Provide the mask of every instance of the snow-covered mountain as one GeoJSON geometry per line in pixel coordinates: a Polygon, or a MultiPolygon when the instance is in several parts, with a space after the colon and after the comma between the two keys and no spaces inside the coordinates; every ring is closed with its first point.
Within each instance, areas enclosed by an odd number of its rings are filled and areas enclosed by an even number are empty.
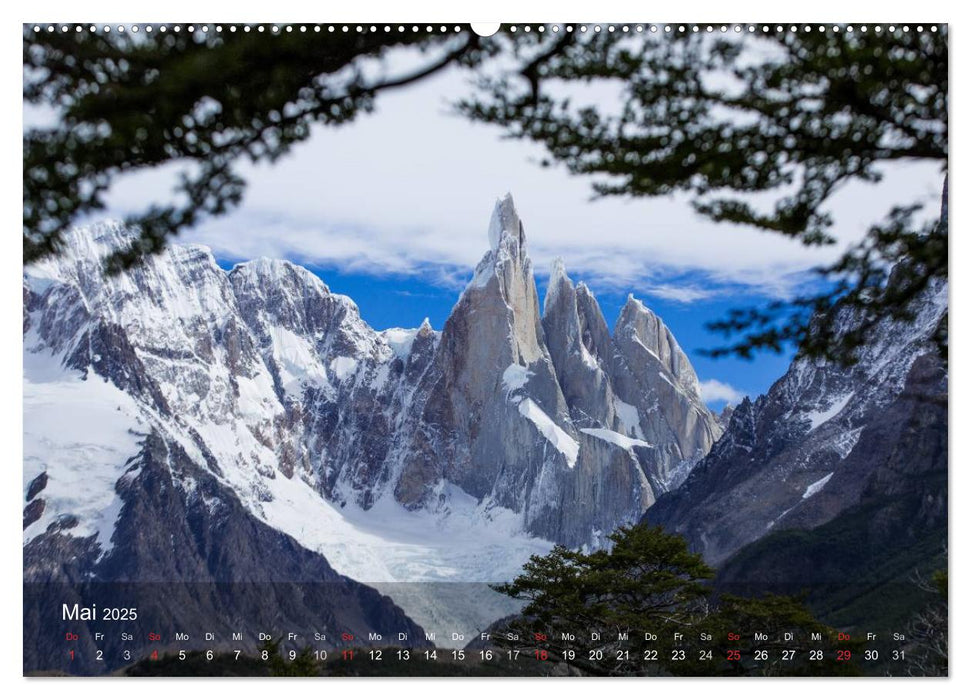
{"type": "MultiPolygon", "coordinates": [[[[596,546],[615,526],[637,520],[659,495],[679,484],[720,435],[722,427],[702,402],[695,373],[667,327],[631,296],[611,335],[594,296],[556,265],[542,314],[522,225],[509,196],[498,202],[489,227],[490,246],[440,334],[429,327],[375,331],[362,320],[352,299],[331,292],[316,275],[286,261],[257,260],[223,271],[205,247],[179,244],[118,277],[104,277],[100,261],[132,235],[116,223],[71,232],[62,254],[24,272],[24,551],[37,555],[51,535],[86,542],[91,562],[107,561],[120,544],[118,533],[136,491],[129,488],[147,444],[180,456],[168,476],[193,512],[218,512],[218,502],[235,501],[247,516],[326,558],[339,573],[380,586],[405,581],[493,581],[511,578],[530,554],[548,550],[551,542],[596,546]]],[[[410,613],[432,614],[418,591],[397,589],[395,599],[410,613]]]]}
{"type": "MultiPolygon", "coordinates": [[[[947,371],[933,339],[948,313],[948,284],[936,279],[912,305],[912,319],[882,320],[867,343],[858,350],[858,363],[848,367],[822,360],[796,359],[769,391],[754,401],[746,398],[732,412],[724,435],[678,490],[662,497],[644,519],[682,534],[710,563],[720,563],[744,546],[770,534],[787,529],[811,530],[868,500],[873,494],[913,489],[914,474],[934,484],[922,506],[935,526],[946,520],[947,414],[940,415],[939,404],[947,400],[947,371]],[[944,432],[943,453],[936,447],[939,433],[944,432]],[[943,491],[938,478],[943,458],[943,491]]],[[[859,322],[853,311],[843,310],[841,326],[851,329],[859,322]]],[[[808,573],[792,580],[808,580],[808,573]]]]}

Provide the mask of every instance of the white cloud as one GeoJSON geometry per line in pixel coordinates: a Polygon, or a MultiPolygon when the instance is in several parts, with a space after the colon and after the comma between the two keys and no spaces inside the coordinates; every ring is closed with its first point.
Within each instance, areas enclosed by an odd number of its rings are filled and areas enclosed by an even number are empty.
{"type": "Polygon", "coordinates": [[[734,405],[741,401],[745,396],[745,394],[728,384],[715,379],[700,381],[701,396],[706,403],[713,402],[726,402],[734,405]]]}
{"type": "Polygon", "coordinates": [[[710,298],[716,295],[716,291],[712,289],[707,289],[694,285],[683,286],[666,283],[648,286],[645,290],[646,293],[661,298],[686,303],[691,303],[710,298]]]}
{"type": "MultiPolygon", "coordinates": [[[[787,296],[811,268],[834,259],[844,245],[856,240],[894,204],[939,197],[941,174],[928,164],[901,164],[890,169],[880,185],[850,185],[834,196],[832,206],[842,247],[807,248],[786,237],[725,224],[714,224],[697,216],[682,196],[649,199],[591,198],[590,179],[568,175],[563,168],[540,168],[536,162],[544,152],[531,143],[500,139],[501,132],[448,113],[449,103],[470,91],[462,73],[454,72],[378,98],[375,112],[340,128],[318,127],[310,140],[273,165],[245,165],[241,170],[249,184],[242,206],[231,214],[202,224],[184,238],[208,244],[224,258],[243,259],[263,255],[380,274],[418,274],[447,284],[465,280],[487,247],[486,229],[495,198],[511,190],[525,226],[531,255],[538,270],[545,270],[554,256],[562,256],[575,279],[622,290],[637,288],[689,303],[711,296],[720,288],[743,288],[773,296],[787,296]]],[[[173,182],[171,167],[127,178],[111,191],[109,215],[143,210],[150,202],[165,201],[173,182]]]]}

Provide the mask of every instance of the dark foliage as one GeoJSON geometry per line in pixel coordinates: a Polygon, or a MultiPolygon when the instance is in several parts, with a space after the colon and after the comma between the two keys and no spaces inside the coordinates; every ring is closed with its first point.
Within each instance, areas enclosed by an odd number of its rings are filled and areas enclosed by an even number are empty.
{"type": "Polygon", "coordinates": [[[246,184],[236,171],[241,161],[274,161],[310,136],[312,125],[340,126],[373,109],[378,94],[425,78],[452,64],[475,64],[482,55],[477,35],[419,31],[314,33],[271,31],[269,27],[227,27],[221,32],[156,30],[150,33],[69,31],[33,32],[32,27],[24,27],[24,102],[55,109],[58,118],[53,126],[29,129],[24,136],[24,264],[57,251],[64,231],[80,216],[103,208],[107,188],[122,173],[170,163],[186,166],[178,192],[179,204],[153,206],[128,221],[143,232],[132,247],[109,260],[109,269],[118,270],[162,249],[167,238],[209,216],[221,215],[239,203],[246,184]],[[399,74],[375,68],[391,51],[408,47],[421,51],[419,65],[399,74]]]}
{"type": "MultiPolygon", "coordinates": [[[[545,164],[562,163],[571,173],[595,176],[594,191],[599,196],[653,197],[689,192],[696,212],[714,221],[749,226],[791,237],[811,247],[834,243],[832,214],[825,208],[835,191],[851,181],[878,182],[883,164],[906,160],[937,161],[946,169],[948,146],[948,72],[946,27],[912,27],[894,32],[826,27],[782,27],[758,25],[755,32],[709,33],[712,28],[643,34],[592,32],[519,41],[509,49],[533,57],[522,71],[481,79],[481,92],[459,106],[472,119],[503,126],[510,137],[537,141],[550,155],[545,164]],[[612,113],[596,103],[582,104],[570,88],[583,83],[615,84],[621,92],[621,107],[612,113]],[[772,198],[768,210],[754,203],[772,198]]],[[[739,309],[711,328],[737,340],[709,353],[749,358],[758,350],[778,351],[791,342],[804,354],[852,364],[855,351],[881,319],[907,317],[909,302],[934,278],[947,277],[947,226],[939,224],[920,231],[912,219],[917,207],[899,203],[872,214],[875,222],[887,215],[886,223],[874,225],[864,241],[818,272],[825,282],[820,291],[765,308],[739,309]],[[849,308],[863,320],[851,335],[841,337],[839,315],[849,308]]],[[[941,329],[941,350],[946,352],[946,327],[941,329]]]]}
{"type": "Polygon", "coordinates": [[[713,604],[708,582],[715,574],[680,536],[667,533],[661,528],[641,524],[617,529],[611,536],[612,548],[589,553],[556,546],[549,555],[532,557],[514,582],[496,586],[496,590],[525,602],[521,615],[500,626],[493,638],[497,645],[530,653],[545,652],[547,661],[568,666],[585,675],[839,675],[856,673],[853,663],[838,662],[831,648],[836,632],[818,621],[797,598],[770,595],[757,599],[726,595],[713,604]],[[826,647],[826,655],[818,661],[811,660],[810,649],[826,647]],[[601,633],[601,642],[583,641],[591,631],[601,633]],[[765,633],[766,640],[755,640],[753,632],[765,633]],[[825,641],[813,642],[813,633],[825,641]]]}
{"type": "MultiPolygon", "coordinates": [[[[55,126],[30,129],[24,136],[24,263],[57,251],[63,232],[79,217],[102,208],[107,188],[122,173],[167,164],[185,166],[177,204],[152,206],[128,221],[143,231],[133,246],[108,260],[111,271],[121,269],[162,248],[167,237],[238,205],[246,186],[237,169],[241,161],[274,161],[309,136],[313,125],[340,126],[373,109],[379,93],[415,82],[455,64],[479,69],[479,90],[457,108],[472,119],[501,126],[509,136],[537,141],[571,173],[594,176],[597,196],[647,197],[689,192],[696,211],[713,221],[758,227],[815,246],[833,243],[829,198],[848,181],[880,181],[882,164],[905,160],[935,161],[947,168],[947,27],[893,32],[764,28],[735,34],[683,31],[502,32],[484,41],[468,30],[455,33],[416,31],[314,33],[261,31],[101,33],[24,30],[24,100],[56,110],[55,126]],[[572,92],[589,84],[618,86],[622,98],[615,112],[595,103],[579,106],[572,92]],[[392,76],[369,69],[392,52],[408,46],[423,52],[417,68],[392,76]],[[774,200],[767,210],[752,202],[755,195],[774,200]]],[[[852,363],[855,351],[881,319],[907,317],[909,302],[933,279],[947,276],[947,225],[920,228],[914,221],[916,207],[900,202],[872,215],[876,223],[864,241],[821,270],[822,290],[764,308],[739,309],[711,328],[734,340],[710,354],[746,356],[795,344],[803,354],[852,363]],[[850,335],[840,335],[840,309],[851,309],[862,321],[850,335]]],[[[939,332],[941,353],[946,353],[947,324],[939,332]]]]}

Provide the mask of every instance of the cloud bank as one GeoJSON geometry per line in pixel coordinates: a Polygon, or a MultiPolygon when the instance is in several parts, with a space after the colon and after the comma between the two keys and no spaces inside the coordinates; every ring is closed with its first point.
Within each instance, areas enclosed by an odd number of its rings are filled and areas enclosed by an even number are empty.
{"type": "Polygon", "coordinates": [[[732,405],[739,403],[745,396],[745,394],[728,384],[715,379],[711,379],[700,382],[701,393],[703,399],[706,403],[721,402],[725,402],[732,405]]]}
{"type": "MultiPolygon", "coordinates": [[[[806,280],[812,267],[828,262],[896,204],[939,198],[941,176],[934,167],[918,164],[894,166],[879,185],[850,185],[833,198],[840,247],[807,248],[783,236],[710,222],[697,216],[683,196],[648,199],[591,198],[590,180],[536,164],[544,152],[530,143],[500,139],[499,129],[471,123],[451,113],[448,104],[470,91],[464,74],[453,72],[379,98],[375,112],[341,128],[317,127],[310,140],[273,165],[247,165],[240,170],[249,184],[242,207],[229,215],[205,222],[183,238],[209,245],[219,257],[235,260],[264,256],[289,259],[305,264],[379,275],[414,274],[443,285],[462,286],[488,245],[486,231],[495,198],[512,191],[527,233],[529,250],[538,271],[545,271],[554,257],[562,256],[572,275],[605,289],[634,290],[685,303],[694,303],[741,288],[766,296],[785,297],[806,280]]],[[[127,177],[111,190],[109,215],[122,216],[168,198],[178,169],[169,167],[127,177]]]]}

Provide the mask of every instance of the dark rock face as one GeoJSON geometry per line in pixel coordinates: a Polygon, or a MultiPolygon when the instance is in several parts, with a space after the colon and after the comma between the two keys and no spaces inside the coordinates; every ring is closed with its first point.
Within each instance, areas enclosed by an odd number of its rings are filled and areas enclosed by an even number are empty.
{"type": "MultiPolygon", "coordinates": [[[[140,454],[116,486],[123,503],[108,552],[103,552],[93,537],[77,538],[52,529],[24,546],[25,618],[25,669],[61,668],[62,644],[43,626],[60,620],[60,601],[138,607],[140,617],[129,629],[146,632],[126,647],[139,657],[146,653],[148,631],[160,633],[169,645],[175,632],[211,630],[227,640],[230,632],[244,632],[242,648],[255,651],[257,632],[273,633],[274,639],[287,632],[326,633],[335,646],[345,631],[364,641],[368,632],[379,632],[387,640],[406,633],[411,643],[422,644],[424,632],[385,596],[334,572],[323,557],[298,545],[293,539],[256,520],[215,476],[192,462],[180,447],[152,434],[147,437],[140,454]]],[[[78,625],[80,657],[93,661],[95,644],[92,634],[97,625],[78,625]]],[[[111,639],[97,643],[107,658],[120,664],[122,644],[111,639]]],[[[75,672],[105,672],[93,663],[75,672]]]]}
{"type": "Polygon", "coordinates": [[[47,472],[42,472],[29,483],[25,497],[25,500],[29,502],[35,498],[46,486],[48,481],[47,472]]]}
{"type": "Polygon", "coordinates": [[[871,625],[877,620],[901,627],[909,621],[907,616],[924,604],[914,580],[915,571],[925,576],[932,570],[946,565],[947,540],[948,446],[947,371],[937,353],[919,356],[909,370],[903,390],[886,408],[881,417],[864,428],[855,449],[819,495],[814,510],[780,531],[742,548],[722,565],[716,582],[719,589],[753,596],[767,592],[794,595],[808,590],[810,603],[842,626],[871,625]],[[813,521],[824,518],[824,524],[813,527],[813,521]],[[851,506],[841,508],[844,498],[851,501],[851,506]]]}
{"type": "Polygon", "coordinates": [[[726,405],[718,416],[718,422],[723,432],[727,429],[730,423],[733,413],[734,415],[735,407],[730,405],[726,405]]]}
{"type": "MultiPolygon", "coordinates": [[[[936,470],[947,455],[940,453],[940,435],[946,436],[947,424],[936,411],[926,411],[916,397],[925,393],[931,403],[946,401],[946,372],[938,365],[932,337],[947,313],[947,284],[937,283],[915,302],[913,321],[886,322],[879,328],[871,343],[861,350],[859,362],[850,368],[798,359],[767,393],[754,401],[744,400],[734,411],[725,434],[677,491],[661,497],[645,518],[687,536],[691,545],[713,563],[720,563],[746,545],[772,533],[790,528],[811,529],[821,526],[877,492],[902,494],[916,488],[909,474],[936,470]],[[933,422],[920,430],[913,429],[924,418],[933,422]]],[[[933,487],[923,511],[928,518],[945,516],[942,494],[933,487]]]]}
{"type": "Polygon", "coordinates": [[[43,499],[37,498],[28,503],[23,510],[23,529],[25,529],[39,519],[43,514],[45,507],[45,503],[43,499]]]}

